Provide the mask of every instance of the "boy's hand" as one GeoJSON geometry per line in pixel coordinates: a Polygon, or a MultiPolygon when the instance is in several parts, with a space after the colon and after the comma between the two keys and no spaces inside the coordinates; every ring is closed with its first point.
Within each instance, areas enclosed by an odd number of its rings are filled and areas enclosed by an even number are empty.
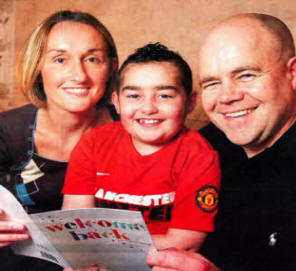
{"type": "Polygon", "coordinates": [[[0,209],[0,247],[2,247],[7,246],[16,241],[21,241],[29,239],[30,237],[24,225],[16,222],[14,222],[7,218],[7,217],[2,209],[0,209]]]}
{"type": "Polygon", "coordinates": [[[146,261],[148,265],[152,267],[152,271],[219,271],[221,270],[205,258],[200,254],[188,251],[181,250],[174,248],[170,249],[163,250],[161,251],[157,251],[154,249],[150,251],[147,257],[146,261]]]}

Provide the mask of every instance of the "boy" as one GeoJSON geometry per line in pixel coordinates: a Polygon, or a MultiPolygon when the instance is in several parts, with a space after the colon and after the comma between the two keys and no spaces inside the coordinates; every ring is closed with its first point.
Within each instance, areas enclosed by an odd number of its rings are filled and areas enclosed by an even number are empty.
{"type": "Polygon", "coordinates": [[[217,193],[220,174],[217,154],[211,148],[207,142],[197,133],[184,127],[184,121],[187,114],[194,108],[194,95],[192,91],[192,78],[191,71],[187,63],[176,53],[169,50],[163,45],[157,43],[147,45],[130,55],[120,68],[117,80],[117,91],[113,93],[112,99],[117,111],[120,115],[121,121],[108,124],[94,129],[83,137],[71,155],[65,183],[63,190],[64,196],[63,209],[94,207],[96,198],[98,207],[137,210],[141,211],[151,234],[156,248],[161,249],[172,247],[176,247],[189,250],[195,250],[199,249],[208,232],[213,231],[213,219],[216,212],[218,198],[217,193]]]}

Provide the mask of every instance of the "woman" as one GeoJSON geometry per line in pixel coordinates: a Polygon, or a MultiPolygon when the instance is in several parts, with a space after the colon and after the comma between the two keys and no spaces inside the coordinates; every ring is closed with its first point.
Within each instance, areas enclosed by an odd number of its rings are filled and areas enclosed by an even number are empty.
{"type": "MultiPolygon", "coordinates": [[[[61,11],[52,15],[35,28],[22,51],[17,68],[17,77],[22,91],[28,97],[32,104],[0,114],[0,176],[10,175],[7,185],[14,190],[17,197],[29,213],[61,209],[62,197],[60,193],[69,156],[71,151],[82,134],[94,127],[112,120],[112,112],[109,107],[104,105],[108,97],[108,88],[117,69],[118,60],[116,48],[112,37],[108,31],[96,18],[86,13],[66,11],[61,11]]],[[[5,213],[0,209],[0,247],[6,246],[15,241],[29,239],[24,226],[10,220],[5,220],[5,213]]],[[[55,265],[27,257],[11,256],[4,261],[0,259],[0,269],[5,266],[7,270],[54,270],[59,268],[55,265]]],[[[1,258],[9,252],[0,251],[1,258]]]]}

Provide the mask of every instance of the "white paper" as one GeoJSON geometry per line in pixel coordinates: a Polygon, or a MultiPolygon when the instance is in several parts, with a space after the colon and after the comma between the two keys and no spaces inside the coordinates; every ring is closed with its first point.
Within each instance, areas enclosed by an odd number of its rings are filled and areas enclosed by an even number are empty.
{"type": "Polygon", "coordinates": [[[0,186],[0,208],[4,210],[10,217],[25,224],[29,231],[32,238],[28,241],[18,242],[11,248],[18,254],[36,257],[54,262],[64,267],[69,265],[73,268],[84,267],[88,267],[96,264],[106,268],[110,271],[121,271],[136,270],[143,271],[151,269],[145,264],[148,251],[153,245],[151,237],[140,212],[112,209],[96,208],[45,212],[37,214],[27,215],[23,208],[11,193],[2,186],[0,186]]]}

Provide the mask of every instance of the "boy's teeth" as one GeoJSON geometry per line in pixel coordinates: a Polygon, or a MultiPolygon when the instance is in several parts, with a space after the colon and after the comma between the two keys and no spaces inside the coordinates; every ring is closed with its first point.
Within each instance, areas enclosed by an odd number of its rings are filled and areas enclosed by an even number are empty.
{"type": "Polygon", "coordinates": [[[246,109],[248,110],[237,111],[239,112],[228,113],[224,114],[228,117],[237,117],[242,116],[248,114],[253,110],[249,109],[246,109]]]}
{"type": "Polygon", "coordinates": [[[158,120],[154,120],[150,119],[152,120],[140,120],[141,123],[147,124],[151,124],[159,122],[158,120]]]}

